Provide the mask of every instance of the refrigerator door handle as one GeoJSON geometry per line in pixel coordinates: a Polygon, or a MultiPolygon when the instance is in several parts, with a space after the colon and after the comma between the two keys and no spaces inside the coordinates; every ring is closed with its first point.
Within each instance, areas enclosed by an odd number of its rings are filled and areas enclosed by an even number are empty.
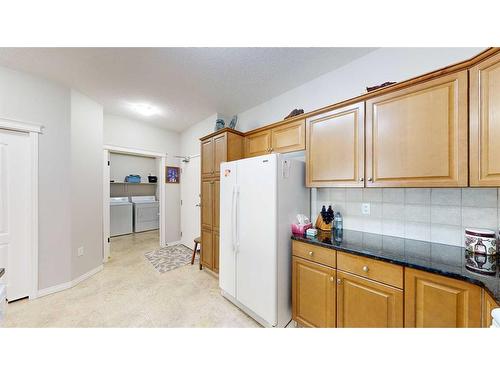
{"type": "Polygon", "coordinates": [[[231,233],[232,249],[234,253],[236,251],[236,247],[235,243],[236,235],[235,230],[236,232],[236,227],[235,223],[236,219],[235,217],[236,213],[235,200],[236,194],[236,188],[237,187],[233,186],[232,194],[231,213],[231,233]]]}
{"type": "Polygon", "coordinates": [[[236,244],[235,242],[235,247],[236,251],[239,251],[239,244],[240,246],[239,240],[240,236],[239,229],[239,216],[240,214],[239,209],[240,211],[239,205],[240,207],[239,199],[240,195],[239,186],[236,186],[236,194],[235,217],[235,234],[236,234],[235,238],[236,244]]]}

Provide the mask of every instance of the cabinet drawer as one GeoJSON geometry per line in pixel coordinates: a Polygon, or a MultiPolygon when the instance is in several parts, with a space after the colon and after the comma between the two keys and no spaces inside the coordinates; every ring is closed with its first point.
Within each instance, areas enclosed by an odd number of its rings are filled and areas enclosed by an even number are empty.
{"type": "Polygon", "coordinates": [[[293,241],[292,245],[293,255],[305,259],[332,267],[336,268],[336,251],[317,246],[312,245],[298,241],[293,241]]]}
{"type": "Polygon", "coordinates": [[[338,252],[337,258],[337,268],[340,270],[346,271],[363,277],[377,281],[399,288],[403,289],[403,267],[391,264],[386,262],[374,260],[369,258],[338,252]]]}

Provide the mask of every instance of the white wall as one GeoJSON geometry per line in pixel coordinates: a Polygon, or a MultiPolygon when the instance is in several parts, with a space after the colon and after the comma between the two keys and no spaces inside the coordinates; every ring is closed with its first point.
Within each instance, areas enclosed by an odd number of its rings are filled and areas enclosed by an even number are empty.
{"type": "Polygon", "coordinates": [[[192,156],[190,163],[182,163],[181,184],[181,197],[182,201],[181,212],[181,229],[182,233],[181,242],[185,245],[192,248],[194,238],[200,236],[200,208],[196,206],[200,201],[199,197],[200,191],[200,143],[199,138],[214,131],[216,118],[217,120],[219,114],[216,113],[189,128],[181,133],[181,154],[185,156],[192,156]]]}
{"type": "MultiPolygon", "coordinates": [[[[179,160],[172,156],[179,155],[181,149],[180,144],[180,137],[179,133],[152,126],[146,123],[114,115],[104,114],[104,125],[103,140],[104,144],[158,152],[167,153],[167,164],[173,166],[180,166],[179,160]]],[[[166,223],[166,242],[180,241],[180,184],[166,184],[166,199],[165,204],[167,216],[166,223]]]]}
{"type": "Polygon", "coordinates": [[[115,153],[110,153],[110,178],[116,182],[123,182],[126,176],[133,174],[141,175],[141,182],[148,182],[148,175],[157,175],[157,168],[155,158],[115,153]]]}
{"type": "Polygon", "coordinates": [[[42,289],[70,281],[71,277],[71,212],[70,195],[71,167],[70,136],[70,90],[64,87],[43,79],[12,70],[0,67],[0,117],[42,124],[45,128],[39,139],[39,288],[42,289]]]}
{"type": "Polygon", "coordinates": [[[72,90],[71,95],[71,237],[72,279],[75,279],[101,265],[103,260],[102,237],[102,189],[102,149],[103,119],[103,107],[80,93],[72,90]],[[78,256],[78,247],[84,247],[84,252],[83,256],[78,256]]]}
{"type": "Polygon", "coordinates": [[[307,112],[366,93],[366,87],[376,85],[388,81],[402,81],[469,58],[485,49],[483,48],[380,48],[340,68],[319,77],[300,86],[239,114],[237,130],[246,131],[281,120],[294,108],[302,108],[307,112]]]}

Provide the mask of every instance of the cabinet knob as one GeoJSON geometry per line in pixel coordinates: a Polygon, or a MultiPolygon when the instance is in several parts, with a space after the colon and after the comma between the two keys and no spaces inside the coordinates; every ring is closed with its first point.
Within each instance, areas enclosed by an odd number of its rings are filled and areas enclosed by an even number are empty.
{"type": "Polygon", "coordinates": [[[371,182],[374,180],[370,177],[369,179],[368,177],[368,181],[371,182]]]}
{"type": "Polygon", "coordinates": [[[362,270],[365,272],[368,272],[369,270],[368,266],[364,265],[366,266],[363,266],[362,270]]]}
{"type": "Polygon", "coordinates": [[[334,277],[332,275],[330,278],[331,283],[332,282],[334,281],[334,277]]]}
{"type": "Polygon", "coordinates": [[[313,256],[314,253],[312,252],[314,251],[310,251],[309,254],[309,256],[313,256]]]}
{"type": "Polygon", "coordinates": [[[340,278],[337,279],[337,283],[339,286],[342,282],[340,278]]]}
{"type": "Polygon", "coordinates": [[[364,178],[362,177],[358,179],[360,180],[358,181],[363,182],[364,180],[364,178]]]}

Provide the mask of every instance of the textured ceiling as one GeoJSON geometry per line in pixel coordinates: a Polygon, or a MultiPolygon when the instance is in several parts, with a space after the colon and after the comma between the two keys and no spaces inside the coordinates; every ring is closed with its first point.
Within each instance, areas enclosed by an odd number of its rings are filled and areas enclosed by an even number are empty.
{"type": "Polygon", "coordinates": [[[374,48],[0,48],[0,65],[42,76],[73,88],[92,98],[104,106],[105,112],[137,119],[168,129],[180,131],[216,112],[229,116],[246,110],[269,99],[350,62],[374,50],[374,48]],[[150,103],[160,108],[161,114],[145,118],[131,110],[130,103],[150,103]]]}

